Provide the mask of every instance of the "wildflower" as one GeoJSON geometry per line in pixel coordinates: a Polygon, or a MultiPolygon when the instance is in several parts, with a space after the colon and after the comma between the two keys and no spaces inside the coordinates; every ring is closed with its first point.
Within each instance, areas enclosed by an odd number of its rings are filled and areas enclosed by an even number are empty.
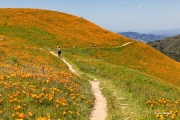
{"type": "Polygon", "coordinates": [[[40,103],[42,103],[44,101],[40,99],[39,102],[40,103]]]}
{"type": "Polygon", "coordinates": [[[16,115],[13,113],[12,116],[13,117],[16,115]]]}
{"type": "Polygon", "coordinates": [[[22,119],[25,117],[25,114],[23,113],[21,113],[17,116],[22,119]]]}
{"type": "Polygon", "coordinates": [[[28,116],[32,117],[30,116],[34,115],[30,112],[27,112],[28,116]]]}
{"type": "Polygon", "coordinates": [[[28,106],[25,104],[23,104],[23,106],[28,106]]]}
{"type": "Polygon", "coordinates": [[[79,115],[79,112],[76,112],[76,115],[79,115]]]}
{"type": "Polygon", "coordinates": [[[66,103],[62,102],[62,106],[65,106],[65,104],[66,103]]]}
{"type": "Polygon", "coordinates": [[[72,114],[72,111],[69,110],[68,112],[71,114],[72,114]]]}
{"type": "Polygon", "coordinates": [[[171,120],[175,120],[175,116],[176,118],[175,114],[172,114],[171,116],[171,120]]]}
{"type": "Polygon", "coordinates": [[[13,109],[16,110],[20,109],[22,107],[20,106],[14,106],[13,109]]]}
{"type": "Polygon", "coordinates": [[[59,107],[59,104],[56,104],[56,108],[59,107]]]}
{"type": "Polygon", "coordinates": [[[66,114],[65,110],[64,112],[63,110],[62,116],[65,116],[66,114]]]}

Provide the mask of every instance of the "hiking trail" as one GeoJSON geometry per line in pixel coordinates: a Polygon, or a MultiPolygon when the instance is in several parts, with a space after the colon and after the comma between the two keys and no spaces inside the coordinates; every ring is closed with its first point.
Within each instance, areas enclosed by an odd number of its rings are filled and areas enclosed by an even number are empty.
{"type": "MultiPolygon", "coordinates": [[[[107,105],[105,97],[103,96],[99,87],[100,81],[99,81],[96,79],[93,80],[95,81],[89,81],[92,87],[92,91],[95,97],[94,105],[91,112],[90,119],[91,120],[105,120],[107,116],[107,105]]],[[[60,58],[68,67],[71,72],[78,75],[78,74],[73,68],[65,59],[61,58],[60,58]]],[[[132,43],[133,42],[128,42],[120,46],[118,46],[115,48],[122,47],[127,46],[127,45],[132,43]]],[[[58,57],[59,57],[59,56],[52,51],[49,52],[58,57]]]]}
{"type": "MultiPolygon", "coordinates": [[[[93,80],[95,81],[89,81],[92,87],[92,90],[95,97],[94,105],[91,112],[90,119],[91,120],[105,120],[107,116],[106,100],[104,96],[102,95],[100,90],[99,85],[100,82],[96,79],[93,80]]],[[[75,74],[78,74],[73,68],[65,59],[61,58],[60,58],[69,68],[70,71],[75,74]]],[[[49,52],[58,57],[58,55],[51,51],[49,52]]]]}
{"type": "Polygon", "coordinates": [[[133,42],[128,42],[120,46],[114,47],[116,48],[123,47],[128,45],[132,43],[133,42]]]}

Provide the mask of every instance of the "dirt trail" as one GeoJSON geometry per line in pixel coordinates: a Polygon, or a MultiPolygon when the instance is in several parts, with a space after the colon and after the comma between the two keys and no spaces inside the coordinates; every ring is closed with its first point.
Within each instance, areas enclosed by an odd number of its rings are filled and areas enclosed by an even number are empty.
{"type": "Polygon", "coordinates": [[[132,43],[133,42],[128,42],[120,46],[115,47],[117,48],[127,46],[127,45],[132,43]]]}
{"type": "MultiPolygon", "coordinates": [[[[68,62],[62,58],[61,58],[63,62],[67,65],[70,71],[75,74],[78,74],[68,62]]],[[[50,51],[52,54],[58,57],[58,55],[51,51],[50,51]]]]}
{"type": "MultiPolygon", "coordinates": [[[[99,87],[99,80],[98,82],[96,78],[95,81],[90,81],[91,87],[92,85],[92,90],[95,97],[94,107],[93,108],[90,116],[90,120],[105,120],[107,116],[106,101],[105,97],[102,95],[99,87]]],[[[66,65],[67,63],[67,67],[68,66],[70,71],[75,74],[78,74],[68,62],[62,58],[61,58],[66,65]]],[[[51,51],[50,51],[52,54],[58,57],[58,55],[51,51]]]]}
{"type": "Polygon", "coordinates": [[[128,42],[124,44],[123,43],[122,47],[132,43],[133,42],[128,42]]]}
{"type": "Polygon", "coordinates": [[[90,120],[105,120],[107,116],[106,101],[106,100],[102,94],[101,93],[99,86],[99,81],[90,81],[91,85],[92,85],[92,89],[95,96],[95,101],[93,109],[90,116],[90,120]]]}
{"type": "MultiPolygon", "coordinates": [[[[95,81],[89,81],[92,87],[92,90],[95,97],[94,107],[93,108],[90,116],[90,120],[105,120],[107,116],[107,105],[105,97],[101,94],[101,91],[99,87],[100,82],[96,79],[93,80],[95,81]]],[[[75,74],[78,74],[73,68],[65,59],[61,58],[66,65],[68,66],[70,71],[75,74]]],[[[125,46],[132,43],[133,42],[128,42],[120,46],[117,46],[116,48],[125,46]]],[[[50,51],[52,54],[58,57],[58,55],[51,51],[50,51]]]]}

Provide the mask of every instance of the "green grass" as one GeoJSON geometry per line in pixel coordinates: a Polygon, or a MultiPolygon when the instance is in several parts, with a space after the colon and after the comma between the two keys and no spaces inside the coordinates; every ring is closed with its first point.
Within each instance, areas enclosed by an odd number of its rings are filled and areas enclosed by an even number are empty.
{"type": "Polygon", "coordinates": [[[56,39],[55,35],[53,35],[41,29],[34,27],[25,28],[23,27],[15,26],[13,27],[3,27],[5,28],[1,27],[0,30],[0,34],[6,35],[9,36],[16,38],[20,38],[26,40],[31,44],[28,45],[37,45],[43,47],[41,46],[45,46],[49,47],[54,45],[53,44],[59,44],[54,40],[56,39]],[[52,44],[52,42],[52,41],[56,42],[52,44]]]}
{"type": "MultiPolygon", "coordinates": [[[[161,81],[160,79],[154,77],[141,72],[124,67],[120,66],[117,64],[112,64],[103,59],[98,58],[92,53],[96,54],[96,49],[85,48],[83,49],[65,50],[63,55],[70,63],[74,65],[77,70],[78,71],[83,74],[87,74],[93,78],[97,78],[100,80],[103,93],[107,100],[108,106],[108,120],[112,120],[124,118],[128,118],[129,117],[133,119],[143,120],[145,119],[150,120],[155,119],[155,114],[156,110],[163,110],[167,107],[157,106],[151,110],[150,106],[146,105],[146,102],[155,98],[164,98],[172,101],[179,100],[180,98],[179,96],[180,92],[179,88],[161,81]],[[128,104],[123,113],[122,105],[120,104],[128,104]],[[121,100],[117,99],[119,98],[124,98],[121,100]]],[[[108,49],[113,52],[117,52],[117,51],[113,49],[108,49]]],[[[118,48],[118,53],[120,50],[124,48],[118,48]]],[[[173,109],[173,107],[169,109],[173,109]]]]}

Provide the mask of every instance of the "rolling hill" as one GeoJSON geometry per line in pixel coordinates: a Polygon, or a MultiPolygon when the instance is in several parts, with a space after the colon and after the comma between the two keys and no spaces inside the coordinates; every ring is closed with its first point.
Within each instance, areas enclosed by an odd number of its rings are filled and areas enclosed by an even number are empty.
{"type": "Polygon", "coordinates": [[[1,34],[6,35],[6,34],[21,38],[42,46],[48,45],[49,48],[51,46],[50,45],[54,47],[59,44],[63,47],[71,47],[74,45],[79,47],[86,46],[91,46],[91,44],[95,44],[99,46],[114,45],[114,46],[126,41],[127,41],[125,37],[120,36],[116,34],[101,28],[98,26],[84,19],[84,18],[71,15],[64,13],[60,13],[53,11],[42,10],[28,9],[1,9],[0,21],[1,29],[0,28],[1,34]]]}
{"type": "Polygon", "coordinates": [[[177,61],[180,62],[180,46],[179,48],[180,42],[180,35],[176,35],[176,36],[169,37],[159,40],[152,42],[148,42],[147,44],[153,47],[164,54],[177,61]]]}
{"type": "MultiPolygon", "coordinates": [[[[107,100],[108,106],[108,119],[111,120],[124,118],[142,119],[151,120],[156,118],[156,110],[163,111],[171,111],[172,114],[166,117],[175,117],[179,118],[179,111],[180,77],[180,64],[161,53],[148,45],[106,30],[83,18],[68,14],[54,11],[35,9],[5,9],[0,9],[0,34],[4,40],[0,40],[0,87],[1,92],[0,97],[0,119],[7,119],[74,119],[85,120],[89,118],[90,111],[93,105],[94,97],[92,94],[91,87],[88,81],[93,78],[98,78],[101,82],[102,91],[107,100]],[[58,58],[50,54],[50,51],[55,51],[57,45],[61,46],[63,58],[67,60],[80,74],[80,76],[75,75],[70,72],[65,64],[58,58]],[[98,46],[92,47],[93,43],[98,46]],[[122,106],[126,103],[126,107],[122,106]],[[74,49],[72,46],[76,46],[74,49]]],[[[157,118],[162,118],[162,116],[157,118]]]]}

